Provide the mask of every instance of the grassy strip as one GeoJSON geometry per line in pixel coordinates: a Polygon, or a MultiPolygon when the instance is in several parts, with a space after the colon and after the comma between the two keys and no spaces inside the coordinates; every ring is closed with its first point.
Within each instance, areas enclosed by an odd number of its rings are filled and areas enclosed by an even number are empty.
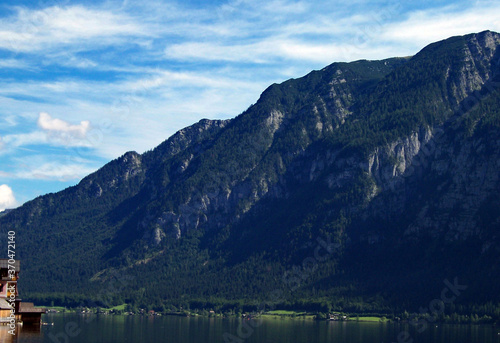
{"type": "Polygon", "coordinates": [[[269,311],[265,313],[268,314],[275,315],[288,316],[299,316],[304,315],[307,313],[305,312],[301,312],[282,310],[276,310],[272,311],[269,311]]]}
{"type": "Polygon", "coordinates": [[[355,318],[350,318],[350,320],[355,321],[372,322],[379,322],[386,321],[384,318],[380,317],[353,317],[355,318]]]}
{"type": "Polygon", "coordinates": [[[122,305],[118,305],[110,308],[102,308],[102,310],[107,311],[113,311],[111,310],[118,311],[124,311],[127,305],[125,304],[120,304],[122,305]]]}
{"type": "Polygon", "coordinates": [[[291,320],[315,320],[317,316],[309,314],[305,314],[298,316],[282,315],[265,313],[258,316],[258,318],[267,319],[272,319],[291,320]]]}

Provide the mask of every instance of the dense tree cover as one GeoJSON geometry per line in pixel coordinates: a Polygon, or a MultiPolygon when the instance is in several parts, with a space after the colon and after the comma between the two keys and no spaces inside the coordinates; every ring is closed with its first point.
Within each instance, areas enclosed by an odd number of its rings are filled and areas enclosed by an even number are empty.
{"type": "MultiPolygon", "coordinates": [[[[496,285],[500,282],[498,252],[493,249],[483,252],[484,242],[498,242],[499,194],[493,191],[477,215],[483,236],[451,243],[441,236],[426,236],[414,241],[406,239],[404,232],[426,200],[439,196],[438,187],[443,176],[424,170],[425,178],[416,174],[409,180],[411,204],[402,215],[378,213],[370,207],[373,197],[394,196],[389,192],[381,194],[375,179],[359,165],[373,150],[424,128],[440,128],[446,131],[443,140],[460,144],[482,139],[486,142],[484,154],[496,154],[495,140],[499,132],[499,96],[494,85],[482,89],[473,106],[467,106],[467,94],[461,93],[463,67],[467,60],[464,47],[472,38],[466,35],[430,45],[412,58],[336,63],[301,78],[270,86],[255,105],[231,121],[202,121],[176,134],[153,150],[144,154],[128,153],[64,191],[40,197],[1,217],[0,227],[16,230],[19,256],[22,261],[20,288],[22,296],[43,304],[75,307],[85,304],[107,306],[126,303],[134,307],[158,309],[206,309],[245,311],[273,308],[321,312],[376,313],[390,315],[416,311],[440,296],[445,281],[457,277],[468,288],[442,312],[442,320],[462,321],[473,316],[499,318],[500,300],[496,285]],[[183,231],[179,240],[168,230],[159,244],[152,243],[151,234],[165,213],[179,213],[191,199],[200,199],[208,193],[225,194],[236,204],[197,217],[201,224],[183,231]]],[[[477,68],[499,76],[497,65],[483,65],[478,62],[477,68]]]]}

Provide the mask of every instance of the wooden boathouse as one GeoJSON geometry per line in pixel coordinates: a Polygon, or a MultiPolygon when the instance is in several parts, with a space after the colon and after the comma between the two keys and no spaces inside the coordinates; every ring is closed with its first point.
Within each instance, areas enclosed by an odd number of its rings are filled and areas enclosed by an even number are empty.
{"type": "Polygon", "coordinates": [[[18,291],[17,282],[19,277],[20,267],[20,261],[17,260],[13,263],[9,263],[9,259],[0,259],[0,324],[10,324],[12,319],[12,313],[16,322],[19,323],[34,325],[41,325],[41,315],[47,311],[42,308],[35,308],[33,303],[26,302],[22,302],[18,295],[18,291]],[[15,271],[9,273],[9,269],[15,271]],[[11,312],[14,306],[14,313],[11,312]]]}

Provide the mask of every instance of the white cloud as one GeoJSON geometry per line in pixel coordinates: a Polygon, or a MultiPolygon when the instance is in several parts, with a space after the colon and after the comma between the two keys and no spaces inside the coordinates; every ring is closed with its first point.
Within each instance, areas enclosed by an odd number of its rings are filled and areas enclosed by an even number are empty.
{"type": "Polygon", "coordinates": [[[2,184],[1,186],[0,184],[0,211],[2,211],[8,208],[13,208],[18,206],[18,203],[11,188],[7,185],[6,184],[2,184]]]}
{"type": "Polygon", "coordinates": [[[48,113],[40,112],[38,120],[38,126],[44,130],[52,134],[61,135],[65,137],[71,138],[78,139],[84,138],[89,130],[90,126],[90,121],[81,121],[79,125],[72,125],[67,122],[56,118],[52,118],[48,113]]]}
{"type": "Polygon", "coordinates": [[[134,21],[129,15],[103,10],[96,10],[77,5],[65,7],[54,6],[38,10],[23,8],[17,8],[16,15],[0,20],[0,47],[12,51],[31,52],[51,49],[55,46],[68,45],[77,45],[81,47],[84,43],[92,42],[92,49],[97,45],[107,45],[126,41],[123,37],[130,36],[137,37],[147,35],[148,30],[145,25],[134,21]]]}
{"type": "Polygon", "coordinates": [[[41,130],[6,135],[1,138],[0,143],[0,151],[2,146],[6,148],[20,147],[34,145],[52,145],[70,147],[91,147],[92,145],[87,136],[91,129],[90,120],[81,121],[77,126],[57,118],[53,118],[47,112],[41,112],[38,117],[37,124],[41,130]]]}
{"type": "MultiPolygon", "coordinates": [[[[368,6],[360,11],[342,16],[337,13],[338,6],[324,6],[321,11],[313,5],[307,6],[300,2],[276,1],[266,4],[259,2],[253,6],[247,1],[234,1],[222,7],[223,11],[231,14],[233,18],[225,18],[227,27],[235,27],[235,34],[240,35],[238,39],[216,34],[210,37],[199,35],[189,35],[180,43],[167,45],[164,52],[167,59],[197,61],[249,63],[259,64],[282,63],[318,63],[327,64],[337,61],[350,61],[358,59],[375,59],[414,54],[429,43],[456,35],[482,31],[487,29],[500,31],[500,22],[497,15],[500,11],[500,4],[489,3],[465,4],[443,7],[424,11],[404,12],[403,5],[397,2],[380,7],[372,8],[368,6]],[[251,12],[255,19],[244,19],[243,13],[251,12]],[[283,13],[287,14],[284,21],[280,20],[283,13]],[[271,19],[270,13],[274,14],[273,20],[264,20],[271,19]],[[272,8],[280,9],[271,12],[272,8]]],[[[223,25],[216,19],[210,24],[206,24],[203,32],[212,31],[209,27],[219,28],[223,25]]]]}
{"type": "Polygon", "coordinates": [[[359,59],[371,59],[391,57],[399,50],[387,45],[381,47],[367,45],[365,41],[354,39],[350,42],[343,42],[333,43],[307,42],[297,39],[276,39],[272,39],[246,45],[220,45],[208,43],[185,43],[172,46],[166,49],[165,53],[168,58],[180,60],[198,60],[264,64],[276,63],[287,64],[304,62],[317,64],[321,66],[340,61],[351,61],[359,59]]]}
{"type": "Polygon", "coordinates": [[[2,138],[0,135],[0,151],[4,149],[5,147],[5,143],[4,143],[2,138]]]}
{"type": "Polygon", "coordinates": [[[425,10],[411,13],[406,20],[388,25],[384,29],[380,38],[394,45],[401,43],[408,45],[408,43],[422,48],[427,44],[453,36],[467,34],[487,30],[500,31],[500,23],[498,19],[498,13],[500,13],[500,2],[495,4],[483,4],[479,6],[463,10],[458,9],[454,6],[446,7],[440,11],[430,10],[425,10]]]}

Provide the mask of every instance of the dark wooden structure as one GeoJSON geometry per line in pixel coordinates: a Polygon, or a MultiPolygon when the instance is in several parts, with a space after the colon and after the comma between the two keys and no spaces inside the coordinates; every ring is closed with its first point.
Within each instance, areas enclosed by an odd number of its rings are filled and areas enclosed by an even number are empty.
{"type": "Polygon", "coordinates": [[[14,314],[16,322],[31,325],[41,325],[41,315],[47,311],[42,308],[35,308],[33,303],[23,302],[18,296],[18,291],[17,282],[19,277],[20,267],[20,260],[10,264],[8,259],[0,259],[0,324],[6,324],[11,322],[12,304],[11,299],[14,299],[14,314]],[[9,274],[9,268],[15,272],[9,274]]]}

